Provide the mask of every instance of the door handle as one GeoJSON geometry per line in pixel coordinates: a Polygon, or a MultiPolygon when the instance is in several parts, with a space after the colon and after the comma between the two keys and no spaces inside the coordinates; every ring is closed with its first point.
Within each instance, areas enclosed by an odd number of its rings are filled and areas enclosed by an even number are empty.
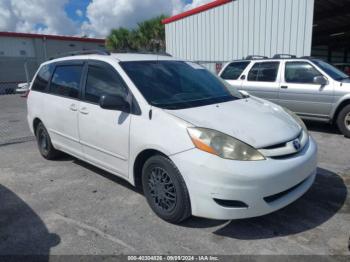
{"type": "Polygon", "coordinates": [[[81,111],[79,112],[85,115],[89,114],[89,113],[86,107],[82,107],[79,111],[81,111]]]}
{"type": "Polygon", "coordinates": [[[70,107],[69,107],[71,111],[77,111],[77,106],[75,104],[71,104],[70,107]]]}
{"type": "Polygon", "coordinates": [[[287,86],[281,86],[281,88],[286,89],[289,87],[287,86]]]}

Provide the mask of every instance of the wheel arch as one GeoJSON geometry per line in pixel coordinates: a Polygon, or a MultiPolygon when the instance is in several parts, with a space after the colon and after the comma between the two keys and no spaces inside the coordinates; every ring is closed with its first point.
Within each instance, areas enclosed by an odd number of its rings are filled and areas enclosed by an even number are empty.
{"type": "Polygon", "coordinates": [[[34,135],[36,135],[36,130],[40,122],[41,123],[42,123],[41,119],[37,117],[35,117],[33,121],[33,127],[34,135]]]}
{"type": "Polygon", "coordinates": [[[332,121],[334,124],[337,120],[339,114],[342,109],[346,106],[350,104],[350,97],[345,98],[342,102],[341,100],[340,104],[337,107],[333,115],[333,119],[332,121]]]}
{"type": "Polygon", "coordinates": [[[133,179],[132,183],[134,184],[136,188],[141,189],[142,189],[142,170],[143,166],[147,160],[151,157],[155,155],[161,155],[168,158],[168,156],[164,153],[156,149],[145,149],[139,153],[136,157],[133,166],[133,179]]]}

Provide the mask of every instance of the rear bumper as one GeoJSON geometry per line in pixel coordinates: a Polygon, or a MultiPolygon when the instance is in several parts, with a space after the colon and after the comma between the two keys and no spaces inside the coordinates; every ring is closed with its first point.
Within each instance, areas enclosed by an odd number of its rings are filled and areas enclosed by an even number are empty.
{"type": "Polygon", "coordinates": [[[174,155],[171,158],[179,169],[185,180],[191,200],[192,214],[196,216],[217,219],[233,219],[253,217],[270,213],[283,207],[293,202],[305,193],[311,186],[316,176],[317,158],[317,145],[311,137],[310,140],[301,152],[288,158],[282,159],[274,159],[270,158],[263,161],[236,161],[223,159],[195,149],[174,155]],[[239,201],[245,203],[248,207],[228,207],[218,203],[213,199],[239,201]]]}

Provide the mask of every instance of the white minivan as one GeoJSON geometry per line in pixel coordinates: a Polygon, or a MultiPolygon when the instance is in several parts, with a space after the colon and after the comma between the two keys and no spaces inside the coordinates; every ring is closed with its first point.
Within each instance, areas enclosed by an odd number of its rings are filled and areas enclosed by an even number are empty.
{"type": "Polygon", "coordinates": [[[133,185],[142,187],[145,196],[152,210],[164,220],[178,224],[191,215],[216,219],[233,219],[260,216],[277,210],[293,202],[307,191],[315,180],[317,161],[317,147],[302,121],[293,113],[277,105],[259,98],[240,93],[199,65],[163,55],[147,54],[111,54],[105,53],[68,56],[43,63],[34,77],[28,95],[28,123],[37,140],[39,149],[44,158],[53,159],[58,156],[60,151],[67,153],[123,178],[133,185]]]}

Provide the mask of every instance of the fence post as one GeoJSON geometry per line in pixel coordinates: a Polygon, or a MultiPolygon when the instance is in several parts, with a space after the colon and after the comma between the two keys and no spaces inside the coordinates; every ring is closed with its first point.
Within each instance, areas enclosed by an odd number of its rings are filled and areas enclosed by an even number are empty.
{"type": "Polygon", "coordinates": [[[28,86],[29,86],[30,78],[29,80],[28,66],[27,61],[25,61],[24,65],[25,75],[26,73],[26,78],[28,86]]]}

